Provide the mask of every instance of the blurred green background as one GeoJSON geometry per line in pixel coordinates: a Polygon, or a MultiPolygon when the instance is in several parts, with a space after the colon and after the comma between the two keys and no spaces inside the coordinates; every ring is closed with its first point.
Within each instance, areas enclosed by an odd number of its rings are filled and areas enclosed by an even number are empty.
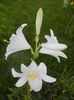
{"type": "Polygon", "coordinates": [[[9,40],[10,37],[12,33],[15,33],[17,28],[22,24],[25,23],[29,24],[28,25],[25,29],[24,27],[23,33],[24,33],[26,38],[29,43],[34,49],[35,45],[34,47],[35,40],[34,42],[35,36],[35,26],[36,14],[39,8],[42,8],[44,13],[43,20],[40,37],[40,43],[45,42],[44,35],[46,34],[50,34],[49,30],[50,28],[54,30],[54,32],[58,39],[61,43],[67,44],[68,47],[66,51],[65,49],[65,52],[68,57],[68,59],[65,59],[61,58],[61,63],[58,63],[57,59],[51,56],[45,55],[40,54],[40,55],[36,60],[37,64],[41,63],[39,62],[44,62],[47,66],[48,71],[48,75],[52,76],[57,78],[57,81],[54,83],[53,84],[43,83],[43,87],[40,92],[35,93],[33,90],[31,93],[31,99],[34,100],[74,100],[74,57],[74,4],[73,6],[69,5],[65,8],[63,6],[63,0],[0,0],[0,100],[27,100],[29,99],[25,99],[27,91],[26,84],[25,86],[21,88],[17,88],[14,86],[17,79],[14,79],[11,74],[11,69],[12,67],[16,69],[15,70],[20,72],[20,64],[23,63],[27,66],[29,65],[31,61],[30,59],[32,56],[29,50],[27,51],[21,51],[17,53],[10,55],[6,61],[4,56],[6,49],[6,48],[8,44],[3,41],[5,39],[9,40]]]}

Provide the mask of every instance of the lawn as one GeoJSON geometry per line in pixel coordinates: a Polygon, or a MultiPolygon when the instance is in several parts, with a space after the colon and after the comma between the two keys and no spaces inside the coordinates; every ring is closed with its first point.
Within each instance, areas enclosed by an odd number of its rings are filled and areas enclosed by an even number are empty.
{"type": "Polygon", "coordinates": [[[74,100],[74,4],[73,6],[69,5],[65,8],[63,6],[63,0],[0,0],[0,100],[74,100]],[[35,25],[36,15],[39,8],[42,8],[43,10],[43,21],[41,29],[40,38],[40,43],[46,42],[44,35],[48,34],[49,36],[50,34],[50,33],[49,29],[53,29],[55,34],[57,37],[60,43],[63,43],[67,45],[69,47],[64,51],[68,58],[68,59],[61,58],[61,62],[59,64],[56,58],[48,55],[40,54],[36,60],[35,60],[38,65],[41,63],[39,62],[43,62],[46,64],[48,71],[48,75],[53,76],[51,77],[56,77],[57,81],[54,83],[50,84],[43,82],[43,84],[42,89],[38,92],[31,91],[28,96],[27,93],[28,89],[27,88],[27,84],[20,88],[16,88],[15,85],[17,79],[14,79],[11,73],[11,68],[13,67],[16,71],[20,72],[20,67],[21,63],[23,63],[27,66],[30,64],[32,55],[31,56],[30,50],[17,52],[17,53],[10,55],[6,61],[5,58],[5,54],[8,43],[4,42],[4,38],[5,39],[9,41],[10,36],[14,33],[16,32],[16,30],[21,24],[26,23],[28,24],[26,28],[24,28],[23,32],[27,40],[32,47],[35,48],[35,43],[36,29],[35,25]],[[30,98],[29,96],[30,94],[30,98]]]}

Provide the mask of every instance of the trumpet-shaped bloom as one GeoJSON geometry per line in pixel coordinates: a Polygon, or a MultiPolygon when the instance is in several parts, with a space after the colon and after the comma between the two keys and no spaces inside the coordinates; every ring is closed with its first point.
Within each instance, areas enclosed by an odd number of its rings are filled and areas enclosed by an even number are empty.
{"type": "Polygon", "coordinates": [[[51,55],[57,58],[58,62],[60,62],[60,60],[59,56],[64,57],[62,58],[67,58],[67,56],[61,51],[67,48],[68,47],[64,44],[59,43],[56,37],[55,35],[54,37],[54,34],[52,30],[50,29],[51,36],[47,35],[45,35],[45,37],[47,40],[47,42],[46,43],[42,43],[41,45],[42,47],[39,52],[45,54],[51,55]]]}
{"type": "Polygon", "coordinates": [[[45,64],[44,63],[40,63],[40,64],[38,67],[37,65],[33,60],[30,65],[27,67],[23,64],[21,64],[21,72],[23,73],[20,73],[16,72],[12,67],[12,73],[13,77],[16,77],[14,78],[19,77],[20,78],[15,85],[17,87],[21,87],[22,86],[28,81],[31,88],[33,90],[37,92],[38,91],[42,88],[42,80],[44,80],[46,82],[51,83],[56,81],[56,79],[52,77],[47,75],[47,69],[45,64]]]}
{"type": "Polygon", "coordinates": [[[36,34],[39,35],[40,33],[40,31],[42,23],[43,16],[43,12],[42,8],[40,8],[37,13],[36,22],[36,34]]]}
{"type": "Polygon", "coordinates": [[[29,49],[31,48],[26,39],[24,36],[22,31],[25,26],[27,26],[27,24],[23,24],[17,29],[16,34],[12,34],[12,36],[10,38],[10,42],[7,47],[5,55],[6,58],[6,60],[9,55],[18,51],[29,49]]]}

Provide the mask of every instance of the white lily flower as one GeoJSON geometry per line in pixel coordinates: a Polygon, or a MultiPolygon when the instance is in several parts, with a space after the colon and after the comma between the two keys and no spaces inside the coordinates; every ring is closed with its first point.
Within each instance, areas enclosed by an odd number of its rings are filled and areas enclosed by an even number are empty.
{"type": "Polygon", "coordinates": [[[67,58],[67,56],[61,51],[64,50],[67,48],[67,45],[59,43],[56,37],[55,35],[54,37],[54,34],[51,28],[50,30],[51,36],[47,35],[45,35],[45,37],[47,40],[47,42],[46,43],[42,43],[41,45],[42,47],[39,52],[45,54],[51,55],[57,58],[58,62],[60,62],[60,60],[59,56],[64,57],[62,58],[67,58]]]}
{"type": "Polygon", "coordinates": [[[40,64],[38,67],[37,65],[33,60],[30,65],[27,67],[23,64],[21,64],[21,72],[23,73],[20,73],[16,72],[12,67],[12,73],[13,77],[16,77],[14,78],[19,77],[20,78],[15,85],[17,87],[21,87],[22,86],[28,81],[31,88],[33,90],[37,92],[38,90],[39,92],[42,87],[42,80],[44,80],[46,82],[51,83],[56,81],[56,79],[52,77],[47,75],[47,69],[45,64],[44,63],[40,63],[40,64]]]}
{"type": "Polygon", "coordinates": [[[42,23],[43,16],[43,12],[42,8],[40,8],[37,13],[36,22],[36,34],[39,35],[40,33],[40,31],[42,23]]]}
{"type": "Polygon", "coordinates": [[[22,31],[25,26],[27,26],[27,24],[23,24],[17,29],[16,34],[12,34],[12,36],[10,38],[10,42],[7,47],[5,55],[6,59],[5,57],[6,60],[9,55],[18,51],[30,49],[31,48],[29,44],[24,36],[22,31]]]}

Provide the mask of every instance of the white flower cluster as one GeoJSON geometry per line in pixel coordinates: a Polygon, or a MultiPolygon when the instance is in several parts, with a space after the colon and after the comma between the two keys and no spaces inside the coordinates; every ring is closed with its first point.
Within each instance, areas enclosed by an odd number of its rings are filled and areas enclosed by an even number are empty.
{"type": "MultiPolygon", "coordinates": [[[[67,56],[61,51],[67,48],[68,47],[64,44],[59,43],[56,37],[55,35],[54,37],[54,32],[53,32],[51,28],[50,30],[50,37],[49,35],[45,35],[45,37],[47,41],[46,43],[43,43],[39,46],[38,47],[39,37],[40,31],[42,23],[43,16],[43,12],[42,8],[40,8],[37,13],[36,22],[36,48],[35,53],[29,43],[27,41],[22,31],[25,26],[27,26],[27,24],[23,24],[17,29],[16,34],[12,34],[11,38],[10,36],[10,41],[6,49],[5,58],[6,60],[8,56],[13,53],[23,50],[31,49],[32,53],[34,57],[35,58],[38,53],[41,53],[51,55],[57,58],[58,62],[60,62],[60,60],[59,56],[64,57],[62,58],[67,58],[67,56]]],[[[39,92],[42,87],[42,80],[44,80],[46,82],[51,83],[56,81],[56,78],[54,78],[50,76],[47,75],[47,70],[46,66],[42,61],[39,65],[39,67],[33,59],[31,63],[27,68],[24,64],[21,64],[21,72],[23,73],[20,73],[16,72],[12,67],[12,73],[13,77],[15,77],[16,79],[16,77],[20,78],[15,85],[16,87],[20,87],[22,86],[28,81],[31,88],[33,90],[37,92],[38,90],[39,92]]]]}

